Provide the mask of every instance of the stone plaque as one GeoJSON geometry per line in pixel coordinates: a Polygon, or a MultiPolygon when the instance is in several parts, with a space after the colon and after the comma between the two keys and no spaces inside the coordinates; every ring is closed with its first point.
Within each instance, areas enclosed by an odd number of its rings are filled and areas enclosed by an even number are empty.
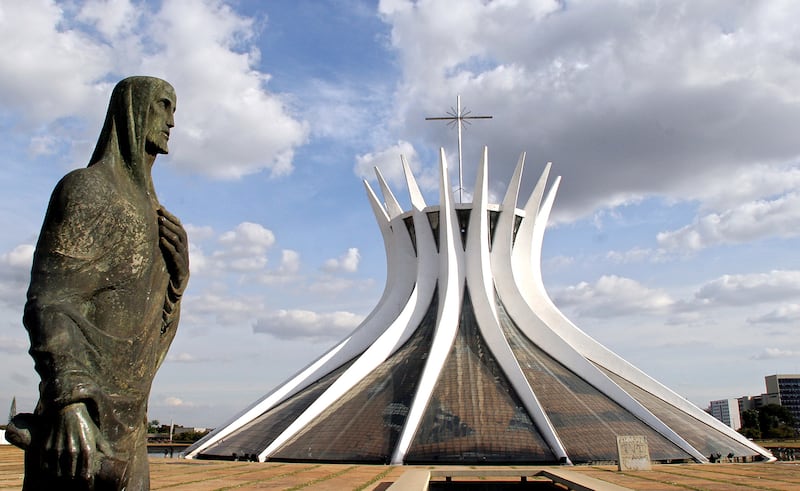
{"type": "Polygon", "coordinates": [[[632,471],[651,470],[651,465],[648,444],[645,436],[617,436],[618,462],[618,471],[632,471]]]}

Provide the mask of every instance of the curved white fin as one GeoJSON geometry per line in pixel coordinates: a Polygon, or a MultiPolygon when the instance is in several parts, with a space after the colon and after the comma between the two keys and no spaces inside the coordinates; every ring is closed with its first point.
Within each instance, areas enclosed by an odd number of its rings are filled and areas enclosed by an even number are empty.
{"type": "Polygon", "coordinates": [[[401,161],[407,184],[407,187],[412,207],[416,209],[421,210],[427,206],[411,169],[404,156],[401,155],[401,161]]]}
{"type": "Polygon", "coordinates": [[[374,170],[384,198],[384,200],[389,217],[392,219],[403,213],[402,208],[383,177],[378,167],[375,167],[374,170]]]}
{"type": "Polygon", "coordinates": [[[399,437],[391,462],[396,464],[402,462],[413,440],[426,409],[457,332],[464,281],[464,277],[461,272],[463,268],[463,249],[456,242],[459,236],[458,223],[450,191],[447,163],[444,150],[440,148],[440,175],[439,250],[439,302],[437,318],[437,327],[433,336],[432,345],[404,426],[399,437]]]}

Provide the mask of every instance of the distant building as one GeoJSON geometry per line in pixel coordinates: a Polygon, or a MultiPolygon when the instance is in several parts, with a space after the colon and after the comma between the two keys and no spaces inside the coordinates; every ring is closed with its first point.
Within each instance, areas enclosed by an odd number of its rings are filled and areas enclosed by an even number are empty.
{"type": "Polygon", "coordinates": [[[742,427],[740,414],[739,399],[723,399],[723,400],[710,401],[710,412],[712,416],[725,424],[735,430],[737,430],[742,427]]]}
{"type": "Polygon", "coordinates": [[[800,375],[796,374],[778,374],[766,376],[765,379],[767,394],[764,396],[768,396],[772,399],[777,399],[777,403],[789,409],[795,419],[795,428],[800,429],[800,375]]]}
{"type": "Polygon", "coordinates": [[[738,398],[740,414],[748,410],[756,410],[767,405],[781,405],[780,396],[776,393],[772,394],[764,394],[752,396],[745,396],[738,398]]]}

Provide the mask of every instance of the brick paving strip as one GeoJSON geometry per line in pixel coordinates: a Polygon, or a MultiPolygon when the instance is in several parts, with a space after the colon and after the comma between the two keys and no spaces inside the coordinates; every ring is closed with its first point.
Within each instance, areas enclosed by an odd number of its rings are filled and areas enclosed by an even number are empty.
{"type": "Polygon", "coordinates": [[[354,465],[349,467],[348,467],[329,474],[294,486],[287,489],[286,491],[296,491],[305,488],[309,488],[321,484],[326,481],[342,476],[348,473],[353,470],[359,467],[354,465]]]}
{"type": "Polygon", "coordinates": [[[800,466],[781,464],[734,464],[710,465],[691,464],[687,465],[656,465],[651,471],[620,473],[612,466],[574,467],[575,471],[582,472],[593,477],[634,489],[653,491],[660,491],[684,489],[709,491],[745,489],[773,491],[787,491],[800,489],[800,466]]]}
{"type": "Polygon", "coordinates": [[[800,464],[775,464],[770,466],[767,473],[763,471],[764,467],[760,464],[755,464],[750,466],[744,465],[731,466],[693,467],[687,467],[686,472],[711,473],[715,475],[717,479],[723,482],[739,482],[743,479],[756,489],[770,489],[791,490],[800,489],[800,464]]]}
{"type": "Polygon", "coordinates": [[[635,472],[625,473],[616,472],[616,466],[601,467],[575,466],[572,470],[600,480],[637,490],[656,491],[679,491],[687,488],[670,483],[666,483],[654,480],[643,480],[638,476],[649,471],[639,473],[635,472]]]}
{"type": "MultiPolygon", "coordinates": [[[[337,464],[223,462],[154,458],[150,460],[152,489],[170,491],[290,490],[341,491],[372,491],[384,489],[412,466],[347,465],[337,464]]],[[[569,470],[628,488],[645,491],[678,491],[683,490],[706,491],[746,489],[773,491],[784,491],[800,489],[800,464],[792,462],[776,464],[655,465],[652,471],[618,473],[615,466],[574,466],[569,470]]],[[[23,453],[15,447],[0,445],[0,491],[19,491],[22,485],[23,473],[23,453]]]]}
{"type": "Polygon", "coordinates": [[[161,486],[161,474],[151,469],[151,489],[155,491],[165,489],[172,491],[225,491],[235,489],[258,489],[261,484],[275,481],[269,488],[276,489],[283,489],[289,486],[284,482],[298,483],[298,476],[304,476],[320,468],[321,464],[299,464],[295,465],[275,464],[242,463],[231,462],[220,472],[207,473],[190,465],[186,467],[188,472],[180,482],[161,486]]]}
{"type": "MultiPolygon", "coordinates": [[[[772,491],[790,491],[800,488],[800,480],[796,474],[794,479],[780,479],[771,473],[763,473],[758,474],[743,472],[737,472],[735,468],[727,467],[710,466],[706,468],[700,468],[694,467],[682,469],[682,475],[694,475],[710,481],[727,485],[732,482],[738,485],[745,486],[749,489],[754,489],[772,491]]],[[[779,471],[782,465],[770,465],[770,471],[779,471]]],[[[675,473],[670,470],[662,469],[663,472],[670,473],[675,473]]],[[[781,472],[775,472],[776,475],[781,472]]]]}
{"type": "Polygon", "coordinates": [[[401,474],[401,470],[396,467],[388,467],[384,470],[376,475],[371,479],[365,482],[361,485],[355,488],[354,487],[354,491],[364,491],[370,489],[374,489],[374,485],[382,481],[390,475],[388,474],[395,474],[392,479],[396,479],[401,474]]]}
{"type": "Polygon", "coordinates": [[[0,490],[4,491],[8,491],[12,490],[19,491],[22,486],[24,468],[23,463],[23,452],[15,447],[8,445],[0,445],[0,490]]]}
{"type": "MultiPolygon", "coordinates": [[[[679,490],[686,489],[696,491],[708,491],[716,489],[713,484],[678,472],[671,473],[662,471],[660,466],[654,466],[651,471],[628,472],[619,472],[615,468],[607,468],[591,467],[600,473],[589,473],[593,477],[638,490],[656,491],[667,490],[679,490]],[[620,478],[625,478],[624,484],[620,478]]],[[[752,489],[749,487],[741,487],[729,481],[724,489],[729,490],[739,489],[743,490],[752,489]]]]}
{"type": "Polygon", "coordinates": [[[390,482],[395,480],[407,469],[396,466],[381,466],[377,465],[373,466],[358,465],[351,471],[347,473],[334,476],[330,479],[316,484],[312,487],[306,488],[318,491],[340,491],[344,490],[361,491],[371,491],[378,487],[381,482],[390,482]]]}
{"type": "MultiPolygon", "coordinates": [[[[251,470],[234,467],[228,462],[201,462],[193,463],[181,460],[150,460],[151,475],[157,475],[158,479],[153,482],[152,489],[166,489],[191,483],[234,476],[238,474],[248,474],[251,470]]],[[[274,465],[272,469],[281,465],[274,465]]]]}
{"type": "Polygon", "coordinates": [[[758,478],[748,478],[744,476],[726,476],[715,473],[711,470],[703,472],[687,469],[680,472],[674,472],[670,470],[663,470],[661,472],[669,475],[680,476],[684,478],[694,478],[701,482],[707,482],[707,485],[712,487],[712,489],[717,488],[721,485],[730,488],[732,482],[733,484],[744,489],[748,489],[770,491],[784,491],[787,489],[797,489],[793,486],[792,488],[780,487],[779,483],[773,483],[765,482],[765,480],[758,478]]]}

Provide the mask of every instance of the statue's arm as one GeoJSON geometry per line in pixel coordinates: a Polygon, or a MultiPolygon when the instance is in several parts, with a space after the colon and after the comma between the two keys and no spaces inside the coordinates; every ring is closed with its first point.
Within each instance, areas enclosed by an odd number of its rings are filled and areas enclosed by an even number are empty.
{"type": "Polygon", "coordinates": [[[111,455],[109,445],[97,426],[97,402],[102,396],[95,380],[92,359],[97,356],[96,349],[85,337],[85,329],[96,329],[90,320],[91,307],[90,298],[99,283],[92,264],[102,255],[97,251],[104,246],[96,242],[103,234],[102,230],[88,228],[101,226],[100,207],[93,205],[93,199],[85,200],[92,190],[82,188],[80,180],[69,174],[54,190],[36,250],[23,321],[29,333],[31,344],[30,353],[41,378],[39,416],[42,427],[33,429],[37,434],[33,444],[40,448],[41,470],[48,474],[91,481],[100,464],[103,455],[111,455]]]}
{"type": "Polygon", "coordinates": [[[42,463],[43,471],[59,477],[76,478],[91,484],[99,470],[104,457],[113,455],[110,445],[104,435],[97,428],[86,404],[79,402],[75,402],[59,409],[57,414],[53,415],[53,422],[45,436],[43,458],[42,463]]]}
{"type": "Polygon", "coordinates": [[[88,184],[80,173],[73,173],[66,176],[56,187],[51,198],[35,253],[23,321],[29,333],[31,344],[30,351],[42,380],[40,396],[44,404],[62,407],[74,402],[93,398],[97,389],[93,376],[92,361],[96,348],[85,339],[85,329],[95,329],[90,318],[92,311],[91,296],[100,283],[97,264],[102,256],[103,219],[101,218],[103,205],[96,202],[97,190],[86,189],[88,184]]]}
{"type": "Polygon", "coordinates": [[[158,209],[159,231],[159,238],[160,244],[170,276],[170,280],[166,291],[162,315],[162,334],[178,323],[180,313],[180,301],[188,283],[189,275],[189,249],[187,235],[179,219],[162,207],[158,209]]]}
{"type": "Polygon", "coordinates": [[[48,303],[39,298],[27,301],[23,320],[28,330],[31,343],[30,353],[35,363],[35,369],[41,375],[40,392],[40,400],[45,409],[55,409],[80,401],[97,400],[99,389],[94,379],[91,358],[95,357],[95,347],[86,341],[81,330],[81,324],[89,323],[77,311],[75,307],[68,304],[48,303]]]}

